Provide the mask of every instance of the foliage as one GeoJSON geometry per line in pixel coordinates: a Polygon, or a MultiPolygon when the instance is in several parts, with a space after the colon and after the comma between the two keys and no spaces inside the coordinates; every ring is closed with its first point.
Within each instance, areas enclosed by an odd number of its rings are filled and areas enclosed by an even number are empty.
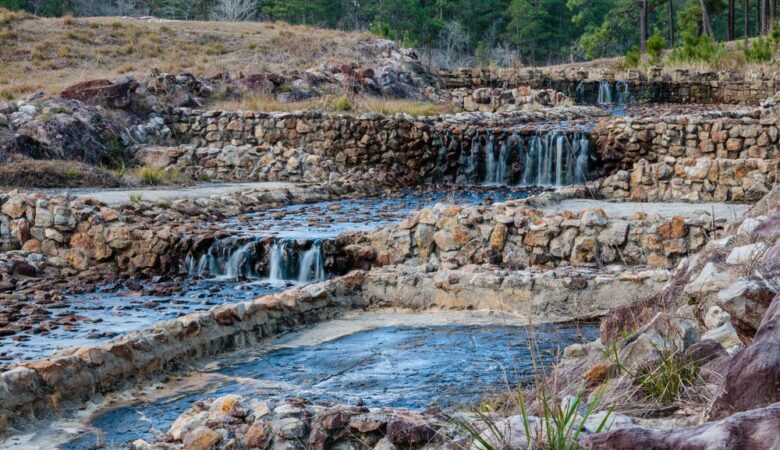
{"type": "Polygon", "coordinates": [[[626,53],[624,57],[625,66],[629,68],[634,68],[638,66],[641,58],[641,55],[639,47],[633,44],[626,53]]]}
{"type": "MultiPolygon", "coordinates": [[[[580,388],[574,396],[567,396],[562,400],[557,390],[558,381],[555,376],[549,377],[537,359],[538,351],[532,332],[529,344],[534,377],[533,394],[525,394],[520,385],[516,385],[517,409],[522,420],[523,432],[528,448],[536,450],[580,450],[579,438],[585,427],[586,421],[603,407],[602,403],[606,389],[605,383],[589,395],[585,388],[580,388]],[[537,416],[532,415],[526,400],[527,395],[532,396],[537,406],[537,416]]],[[[472,448],[487,450],[503,450],[511,447],[509,437],[504,435],[505,431],[488,413],[476,412],[484,427],[479,428],[465,421],[458,421],[474,442],[472,448]]],[[[609,408],[596,426],[596,432],[605,431],[613,410],[609,408]]]]}
{"type": "Polygon", "coordinates": [[[739,45],[747,61],[753,63],[761,63],[773,61],[776,48],[775,42],[769,37],[759,37],[753,39],[751,43],[744,41],[739,45]]]}
{"type": "Polygon", "coordinates": [[[668,348],[654,348],[659,359],[657,363],[652,366],[636,371],[632,371],[620,362],[618,347],[614,344],[605,349],[604,357],[612,362],[620,373],[624,373],[630,376],[640,388],[645,398],[663,405],[671,404],[679,399],[686,388],[694,387],[698,379],[699,365],[697,361],[688,361],[683,352],[668,348]]]}
{"type": "Polygon", "coordinates": [[[665,39],[661,36],[660,31],[656,28],[652,36],[647,39],[646,43],[647,47],[647,51],[651,59],[655,63],[660,62],[663,50],[666,45],[665,39]]]}
{"type": "Polygon", "coordinates": [[[681,63],[692,62],[704,62],[711,63],[717,60],[723,53],[723,47],[716,42],[712,36],[708,35],[698,35],[695,29],[688,29],[682,33],[682,45],[674,49],[669,57],[670,61],[681,63]]]}
{"type": "Polygon", "coordinates": [[[165,170],[158,168],[145,166],[134,169],[134,175],[146,184],[153,185],[159,185],[165,183],[174,183],[180,181],[182,177],[180,173],[175,171],[165,170]]]}
{"type": "MultiPolygon", "coordinates": [[[[487,65],[501,59],[503,65],[518,60],[533,65],[623,55],[639,42],[639,2],[632,0],[378,0],[364,2],[323,0],[0,0],[0,8],[23,10],[42,16],[151,16],[188,20],[257,20],[282,21],[348,30],[366,30],[378,36],[395,40],[405,47],[421,48],[421,55],[438,55],[434,62],[448,65],[477,63],[487,65]]],[[[664,36],[668,35],[671,23],[664,11],[669,1],[674,2],[676,29],[683,30],[680,49],[674,53],[674,61],[714,62],[720,56],[714,43],[725,38],[727,15],[726,0],[663,0],[650,3],[649,26],[655,27],[655,33],[648,40],[648,53],[654,62],[659,63],[664,36]],[[706,8],[717,36],[711,38],[701,35],[702,4],[706,8]]],[[[744,51],[748,61],[766,62],[769,44],[762,41],[744,51]]],[[[780,41],[780,30],[773,26],[770,39],[777,45],[780,41]]],[[[756,18],[751,13],[748,18],[748,33],[754,34],[756,18]]],[[[228,43],[218,43],[208,54],[219,55],[228,43]]],[[[742,10],[737,8],[737,28],[742,28],[742,10]]],[[[745,31],[737,29],[737,35],[744,35],[745,31]]]]}
{"type": "MultiPolygon", "coordinates": [[[[517,395],[524,435],[529,448],[551,450],[572,450],[579,449],[579,437],[584,430],[585,423],[601,407],[605,385],[599,388],[588,403],[585,389],[578,391],[576,396],[570,397],[561,404],[554,395],[550,395],[543,381],[537,387],[537,400],[540,406],[540,425],[537,425],[536,418],[530,414],[521,388],[517,387],[517,395]]],[[[474,442],[474,448],[485,450],[502,450],[509,447],[509,437],[504,435],[504,430],[487,414],[478,412],[479,421],[483,423],[485,431],[481,431],[472,424],[465,421],[459,422],[474,442]]],[[[609,409],[597,425],[596,432],[604,431],[612,413],[609,409]]]]}

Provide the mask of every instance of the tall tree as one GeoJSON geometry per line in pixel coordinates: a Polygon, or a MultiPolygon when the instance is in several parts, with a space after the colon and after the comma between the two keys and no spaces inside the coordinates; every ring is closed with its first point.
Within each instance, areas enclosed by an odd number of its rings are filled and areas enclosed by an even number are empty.
{"type": "Polygon", "coordinates": [[[735,0],[728,0],[728,4],[727,31],[727,39],[730,41],[735,39],[735,0]]]}
{"type": "Polygon", "coordinates": [[[647,45],[646,43],[648,35],[647,32],[648,28],[647,23],[648,17],[648,0],[639,0],[639,20],[640,42],[640,52],[645,53],[647,49],[647,45]]]}

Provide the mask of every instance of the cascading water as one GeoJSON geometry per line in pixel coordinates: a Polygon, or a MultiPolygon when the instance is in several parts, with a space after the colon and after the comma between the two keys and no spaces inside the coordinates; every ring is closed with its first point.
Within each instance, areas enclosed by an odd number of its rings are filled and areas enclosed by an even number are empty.
{"type": "MultiPolygon", "coordinates": [[[[192,276],[222,278],[240,280],[263,278],[257,270],[257,253],[264,239],[256,238],[248,242],[230,238],[215,241],[199,258],[191,254],[186,257],[185,264],[188,274],[192,276]]],[[[268,251],[268,279],[276,282],[293,280],[303,282],[321,281],[326,279],[324,254],[322,248],[322,241],[316,239],[308,249],[295,245],[295,239],[275,239],[268,251]]]]}
{"type": "Polygon", "coordinates": [[[631,94],[629,88],[629,84],[624,80],[620,80],[616,82],[617,105],[625,105],[631,102],[631,94]]]}
{"type": "Polygon", "coordinates": [[[279,239],[274,242],[269,252],[269,280],[274,281],[295,280],[301,282],[323,281],[326,277],[324,255],[322,249],[322,242],[318,240],[314,241],[309,249],[295,249],[293,240],[279,239]]]}
{"type": "Polygon", "coordinates": [[[524,156],[524,168],[522,180],[523,185],[551,185],[560,186],[586,182],[590,142],[584,133],[575,133],[571,138],[562,131],[550,131],[543,136],[538,134],[532,137],[531,142],[524,156]]]}
{"type": "Polygon", "coordinates": [[[298,274],[298,281],[301,282],[321,281],[325,279],[324,257],[323,256],[321,241],[315,241],[310,249],[304,251],[300,259],[298,274]]]}
{"type": "Polygon", "coordinates": [[[185,260],[188,274],[192,276],[202,276],[209,275],[213,277],[221,277],[237,279],[258,278],[255,266],[255,254],[260,241],[254,240],[244,242],[234,239],[223,239],[212,244],[206,252],[198,258],[188,254],[185,260]]]}
{"type": "Polygon", "coordinates": [[[485,151],[486,156],[485,161],[486,172],[485,181],[486,184],[492,184],[496,183],[496,163],[495,152],[494,137],[490,129],[486,131],[488,135],[487,140],[485,151]]]}
{"type": "Polygon", "coordinates": [[[276,240],[272,245],[269,252],[268,260],[269,274],[268,278],[273,281],[279,281],[287,279],[287,276],[290,256],[287,250],[288,242],[285,240],[276,240]]]}
{"type": "Polygon", "coordinates": [[[519,138],[515,132],[512,136],[501,145],[501,149],[499,155],[498,165],[496,170],[495,183],[502,184],[506,184],[507,180],[507,175],[508,161],[511,153],[511,149],[510,145],[514,143],[519,142],[519,138]]]}
{"type": "Polygon", "coordinates": [[[597,103],[602,105],[609,104],[613,104],[612,91],[612,86],[610,82],[602,79],[599,83],[599,92],[598,96],[597,103]]]}
{"type": "Polygon", "coordinates": [[[580,81],[577,86],[575,90],[574,96],[575,102],[579,104],[585,102],[585,86],[584,81],[580,81]]]}

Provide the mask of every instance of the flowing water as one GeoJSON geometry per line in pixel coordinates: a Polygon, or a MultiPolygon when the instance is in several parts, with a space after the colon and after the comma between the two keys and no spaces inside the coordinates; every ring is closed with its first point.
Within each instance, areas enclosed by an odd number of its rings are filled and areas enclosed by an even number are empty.
{"type": "MultiPolygon", "coordinates": [[[[233,393],[260,398],[279,399],[291,396],[302,397],[314,402],[328,402],[422,409],[430,405],[445,407],[473,404],[485,396],[506,390],[518,383],[531,383],[533,372],[528,329],[509,319],[496,317],[469,319],[469,313],[359,313],[274,340],[256,348],[226,356],[196,372],[154,388],[151,395],[110,405],[108,401],[89,421],[89,429],[60,448],[69,449],[85,448],[102,441],[110,448],[117,448],[137,438],[151,439],[166,431],[174,419],[199,399],[233,393]]],[[[548,367],[567,344],[595,339],[598,333],[596,325],[549,324],[534,327],[533,334],[538,352],[537,362],[548,367]]]]}
{"type": "Polygon", "coordinates": [[[463,205],[525,197],[527,191],[507,188],[458,189],[433,193],[408,192],[400,196],[353,199],[289,206],[231,219],[218,226],[230,235],[215,241],[200,255],[188,255],[181,270],[188,275],[179,281],[181,285],[168,294],[162,295],[144,290],[151,283],[139,282],[135,288],[108,289],[92,293],[67,296],[57,309],[50,309],[52,328],[22,331],[16,335],[0,337],[0,363],[48,357],[56,350],[100,342],[126,333],[153,326],[157,322],[223,304],[248,300],[300,284],[327,279],[328,275],[324,246],[337,235],[349,231],[367,231],[398,222],[420,208],[439,202],[453,201],[463,205]]]}
{"type": "Polygon", "coordinates": [[[449,177],[458,184],[467,185],[545,186],[554,187],[585,183],[589,178],[589,171],[591,145],[589,139],[589,126],[563,126],[537,130],[526,130],[494,131],[489,129],[470,138],[470,147],[461,151],[457,161],[457,167],[449,167],[445,161],[456,159],[440,156],[449,152],[458,151],[458,147],[447,143],[448,136],[441,137],[439,162],[444,161],[445,166],[436,168],[437,178],[445,180],[449,177]]]}

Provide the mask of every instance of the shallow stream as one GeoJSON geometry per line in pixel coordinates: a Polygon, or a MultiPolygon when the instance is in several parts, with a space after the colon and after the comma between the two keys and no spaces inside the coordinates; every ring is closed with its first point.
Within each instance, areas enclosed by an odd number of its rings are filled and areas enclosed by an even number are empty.
{"type": "Polygon", "coordinates": [[[599,332],[596,324],[550,324],[535,326],[531,331],[517,319],[496,314],[469,312],[408,313],[389,312],[358,312],[274,339],[265,344],[198,365],[184,375],[171,377],[167,382],[110,396],[77,419],[56,423],[31,435],[15,438],[20,443],[75,449],[89,448],[98,444],[117,449],[135,439],[153,439],[165,432],[176,418],[198,400],[232,393],[263,399],[304,398],[315,403],[328,402],[422,409],[432,405],[443,407],[470,407],[485,397],[533,380],[531,347],[535,353],[537,361],[546,367],[556,361],[564,346],[595,339],[599,332]]]}

